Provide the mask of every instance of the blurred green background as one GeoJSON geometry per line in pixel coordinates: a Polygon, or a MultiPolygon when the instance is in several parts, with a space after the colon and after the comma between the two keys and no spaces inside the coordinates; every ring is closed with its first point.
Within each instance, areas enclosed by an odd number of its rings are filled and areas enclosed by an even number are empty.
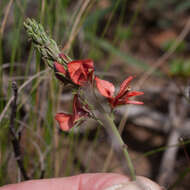
{"type": "MultiPolygon", "coordinates": [[[[89,122],[84,126],[67,133],[59,131],[57,124],[54,119],[55,114],[61,110],[70,112],[71,108],[72,95],[70,89],[62,85],[47,68],[39,54],[33,47],[32,43],[28,40],[23,25],[24,20],[28,17],[33,18],[42,24],[47,32],[57,43],[62,51],[67,53],[73,59],[81,59],[90,58],[94,60],[97,74],[112,81],[114,84],[118,84],[129,75],[136,75],[134,86],[146,92],[143,100],[146,106],[157,111],[167,117],[169,113],[168,107],[172,94],[162,94],[167,90],[166,86],[174,85],[177,92],[182,89],[187,88],[189,84],[190,68],[190,58],[189,54],[190,46],[190,0],[168,0],[93,0],[0,0],[0,112],[3,116],[0,122],[0,185],[16,182],[22,180],[21,174],[15,160],[8,128],[10,123],[10,107],[3,113],[12,95],[11,82],[16,81],[19,88],[25,83],[26,85],[19,94],[15,129],[21,132],[20,144],[25,167],[29,176],[33,179],[39,179],[43,170],[45,178],[74,175],[80,173],[105,171],[123,173],[122,164],[117,161],[116,156],[109,157],[111,147],[108,142],[104,130],[96,123],[89,122]]],[[[127,119],[124,111],[120,115],[116,110],[117,124],[125,126],[122,135],[131,152],[138,175],[144,175],[156,180],[159,173],[159,168],[164,150],[167,150],[167,140],[171,130],[165,132],[147,127],[142,119],[140,126],[131,119],[127,119]],[[155,149],[154,153],[147,153],[155,149]],[[126,121],[122,125],[120,121],[126,121]]],[[[168,182],[167,187],[181,190],[190,188],[188,181],[190,177],[189,170],[189,162],[182,147],[176,156],[175,169],[168,182]]],[[[180,95],[188,99],[188,94],[180,95]]],[[[184,148],[188,154],[188,145],[184,148]]],[[[184,140],[189,140],[187,135],[184,140]]],[[[189,116],[189,109],[186,118],[189,116]]]]}

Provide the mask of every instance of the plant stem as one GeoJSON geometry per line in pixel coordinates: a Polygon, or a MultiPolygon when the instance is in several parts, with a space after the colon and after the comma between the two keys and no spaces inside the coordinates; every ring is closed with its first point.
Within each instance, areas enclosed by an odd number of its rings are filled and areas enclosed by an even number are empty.
{"type": "MultiPolygon", "coordinates": [[[[114,122],[112,117],[106,112],[104,108],[100,103],[98,98],[96,95],[93,84],[90,88],[83,88],[84,94],[85,94],[84,98],[88,101],[86,102],[90,102],[94,109],[95,110],[91,110],[97,119],[97,120],[105,129],[107,133],[113,148],[119,158],[120,159],[127,164],[127,172],[129,172],[131,176],[131,180],[136,180],[135,170],[133,166],[132,162],[127,149],[127,145],[124,143],[118,130],[114,122]],[[93,111],[96,110],[100,113],[95,112],[93,111]]],[[[126,169],[125,165],[124,166],[126,169]]]]}
{"type": "Polygon", "coordinates": [[[118,142],[117,146],[120,146],[117,148],[122,149],[124,155],[128,166],[129,170],[132,180],[136,180],[136,177],[134,168],[130,157],[127,149],[127,146],[123,141],[116,126],[115,125],[115,124],[112,118],[106,113],[105,112],[104,116],[108,122],[109,123],[109,127],[110,133],[111,131],[117,140],[117,144],[118,142]]]}
{"type": "MultiPolygon", "coordinates": [[[[86,91],[86,93],[81,93],[84,94],[84,100],[88,100],[87,102],[91,102],[94,109],[95,110],[91,110],[93,114],[99,123],[105,128],[107,132],[111,142],[114,149],[118,154],[118,155],[122,155],[121,159],[125,158],[124,159],[127,164],[131,177],[132,180],[136,180],[135,171],[126,146],[121,137],[113,120],[109,114],[107,113],[99,102],[94,91],[94,87],[93,85],[86,88],[87,89],[83,88],[84,92],[86,91]],[[99,114],[93,111],[98,109],[99,114]]],[[[63,56],[61,60],[60,55],[59,57],[60,51],[55,41],[49,38],[49,37],[45,32],[42,25],[41,25],[34,20],[29,19],[28,18],[24,24],[24,25],[27,31],[28,36],[31,38],[34,43],[35,46],[39,51],[42,55],[43,58],[47,61],[49,66],[53,69],[53,61],[56,61],[63,64],[66,68],[67,66],[68,58],[65,54],[66,57],[63,56]]],[[[72,80],[70,83],[72,84],[72,80]]]]}

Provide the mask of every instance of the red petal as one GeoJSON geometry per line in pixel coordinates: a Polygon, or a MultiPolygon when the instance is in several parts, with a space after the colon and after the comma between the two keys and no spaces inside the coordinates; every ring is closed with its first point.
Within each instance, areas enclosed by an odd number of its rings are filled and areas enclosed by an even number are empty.
{"type": "Polygon", "coordinates": [[[92,60],[90,59],[84,59],[86,60],[81,60],[85,68],[92,68],[90,69],[94,70],[94,64],[92,60]]]}
{"type": "Polygon", "coordinates": [[[59,72],[65,75],[66,75],[66,71],[63,65],[58,63],[59,62],[54,62],[55,72],[59,72]]]}
{"type": "Polygon", "coordinates": [[[78,78],[79,78],[81,73],[80,69],[81,65],[79,62],[70,62],[68,65],[68,71],[70,75],[70,76],[74,83],[75,82],[77,85],[78,83],[78,78]]]}
{"type": "Polygon", "coordinates": [[[118,98],[124,94],[125,93],[128,86],[128,85],[134,77],[133,76],[129,76],[128,78],[123,81],[120,87],[120,89],[117,96],[115,97],[118,98]]]}
{"type": "Polygon", "coordinates": [[[101,94],[106,97],[109,98],[113,98],[114,93],[115,89],[114,85],[111,83],[105,80],[102,80],[97,77],[95,77],[96,84],[97,88],[100,93],[101,94]]]}
{"type": "Polygon", "coordinates": [[[70,75],[71,78],[73,82],[79,85],[83,85],[86,81],[87,83],[87,76],[85,76],[81,70],[82,69],[78,69],[72,76],[70,75]]]}
{"type": "Polygon", "coordinates": [[[85,81],[86,83],[92,74],[94,70],[94,65],[92,60],[88,59],[85,60],[81,60],[73,61],[69,63],[68,64],[68,69],[70,76],[74,83],[78,84],[79,85],[83,85],[85,81]]]}
{"type": "Polygon", "coordinates": [[[139,101],[128,100],[127,99],[126,104],[136,104],[140,105],[145,104],[143,102],[139,101]]]}
{"type": "Polygon", "coordinates": [[[81,102],[79,100],[78,95],[75,95],[73,101],[73,116],[74,114],[73,118],[74,116],[74,121],[79,119],[81,117],[89,115],[88,114],[88,113],[82,106],[81,102]]]}
{"type": "Polygon", "coordinates": [[[87,82],[87,76],[85,72],[83,66],[82,68],[81,62],[75,61],[71,62],[68,65],[68,69],[70,76],[70,77],[73,81],[75,83],[79,85],[83,85],[81,84],[84,83],[86,80],[87,82]]]}
{"type": "Polygon", "coordinates": [[[73,113],[76,120],[79,118],[79,113],[80,115],[79,111],[80,113],[80,109],[82,109],[82,107],[78,99],[78,95],[75,95],[73,101],[73,113]]]}
{"type": "Polygon", "coordinates": [[[55,118],[58,122],[60,127],[63,131],[67,131],[71,128],[73,127],[73,121],[72,116],[71,114],[59,113],[57,114],[56,114],[55,118]]]}
{"type": "Polygon", "coordinates": [[[131,91],[133,92],[128,92],[127,95],[127,97],[137,96],[145,94],[143,92],[135,91],[131,91]]]}

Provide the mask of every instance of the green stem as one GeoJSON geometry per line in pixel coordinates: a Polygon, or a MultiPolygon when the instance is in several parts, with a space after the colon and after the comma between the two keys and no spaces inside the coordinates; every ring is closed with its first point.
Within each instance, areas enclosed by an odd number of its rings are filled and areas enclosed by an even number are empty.
{"type": "MultiPolygon", "coordinates": [[[[127,149],[127,145],[124,143],[118,130],[116,126],[112,117],[105,111],[103,106],[101,105],[97,96],[96,95],[94,85],[93,83],[90,87],[91,88],[83,88],[84,93],[85,95],[84,99],[91,103],[93,105],[94,109],[94,110],[98,110],[99,114],[97,116],[97,113],[94,113],[95,117],[98,118],[98,122],[103,126],[108,134],[109,137],[113,147],[116,153],[122,154],[122,159],[124,155],[124,160],[125,160],[129,170],[131,176],[131,180],[135,181],[136,179],[135,170],[133,166],[132,162],[127,149]]],[[[92,110],[91,110],[92,112],[94,111],[92,110]]]]}
{"type": "Polygon", "coordinates": [[[110,116],[106,113],[105,112],[104,117],[105,117],[109,124],[110,129],[108,130],[112,131],[112,132],[117,140],[117,143],[119,143],[119,145],[121,148],[125,157],[127,164],[129,168],[130,173],[132,180],[136,180],[136,177],[134,168],[130,157],[127,149],[127,146],[123,141],[116,126],[115,125],[115,124],[110,116]]]}

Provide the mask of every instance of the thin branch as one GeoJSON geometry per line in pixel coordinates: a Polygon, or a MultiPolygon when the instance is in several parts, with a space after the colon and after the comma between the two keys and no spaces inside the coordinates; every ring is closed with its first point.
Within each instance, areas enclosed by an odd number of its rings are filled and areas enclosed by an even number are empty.
{"type": "MultiPolygon", "coordinates": [[[[173,94],[170,101],[169,108],[170,120],[171,130],[169,134],[168,139],[167,146],[169,146],[173,144],[177,144],[177,141],[178,143],[180,137],[180,133],[177,129],[180,127],[183,127],[184,123],[184,119],[186,115],[187,112],[186,107],[184,100],[185,99],[180,99],[180,107],[177,106],[179,101],[177,101],[177,95],[175,94],[173,94]]],[[[169,180],[171,175],[174,170],[175,165],[176,161],[177,154],[179,147],[180,146],[176,146],[176,147],[172,149],[168,149],[164,152],[161,163],[159,174],[157,179],[159,183],[160,184],[164,186],[165,186],[171,182],[169,180]]]]}
{"type": "Polygon", "coordinates": [[[39,170],[39,166],[41,168],[40,175],[39,179],[43,179],[45,174],[45,159],[47,155],[50,151],[52,148],[53,147],[49,145],[44,152],[42,152],[38,144],[33,141],[32,142],[32,143],[35,147],[38,153],[39,157],[39,161],[36,165],[31,173],[31,177],[32,176],[35,174],[36,170],[39,170]]]}
{"type": "Polygon", "coordinates": [[[39,156],[40,168],[40,179],[43,179],[45,174],[45,168],[44,157],[42,152],[39,146],[36,142],[32,141],[31,143],[33,144],[36,149],[39,156]]]}
{"type": "Polygon", "coordinates": [[[13,93],[14,93],[13,97],[11,113],[10,118],[10,123],[9,128],[12,139],[11,138],[15,157],[19,168],[21,172],[24,179],[25,180],[29,180],[29,178],[26,171],[24,167],[23,161],[21,155],[21,150],[19,141],[16,134],[15,127],[15,120],[16,116],[17,102],[18,90],[16,82],[13,82],[12,85],[13,93]]]}

